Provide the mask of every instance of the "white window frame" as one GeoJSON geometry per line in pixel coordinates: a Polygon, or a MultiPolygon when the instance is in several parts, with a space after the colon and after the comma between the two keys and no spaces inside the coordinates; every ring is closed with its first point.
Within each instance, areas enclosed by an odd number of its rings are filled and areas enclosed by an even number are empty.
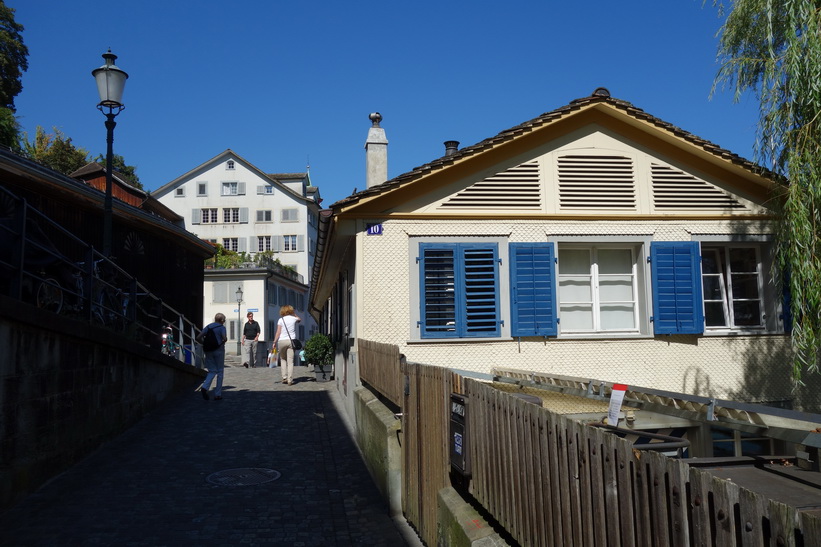
{"type": "Polygon", "coordinates": [[[286,208],[281,210],[281,222],[299,222],[299,212],[298,208],[286,208]]]}
{"type": "Polygon", "coordinates": [[[234,160],[228,160],[226,163],[226,169],[229,170],[235,170],[235,164],[234,160]]]}
{"type": "Polygon", "coordinates": [[[201,212],[201,224],[214,224],[218,222],[218,208],[204,208],[200,210],[201,212]]]}
{"type": "Polygon", "coordinates": [[[207,192],[207,183],[205,182],[197,182],[197,196],[200,197],[207,197],[208,193],[207,192]]]}
{"type": "Polygon", "coordinates": [[[176,197],[180,198],[185,197],[185,188],[186,187],[182,186],[175,189],[175,197],[176,197]]]}
{"type": "Polygon", "coordinates": [[[229,224],[235,224],[240,222],[240,208],[236,207],[232,208],[223,208],[223,223],[229,224]]]}
{"type": "Polygon", "coordinates": [[[258,252],[272,251],[272,236],[268,235],[261,235],[257,236],[258,240],[258,252]]]}
{"type": "Polygon", "coordinates": [[[561,334],[582,335],[596,335],[637,334],[641,332],[640,288],[638,284],[639,278],[639,254],[634,245],[599,243],[564,243],[557,246],[556,255],[558,260],[556,273],[557,291],[557,312],[559,319],[559,329],[561,334]],[[617,301],[621,303],[632,303],[632,308],[634,323],[632,327],[607,329],[602,326],[602,306],[608,303],[602,301],[601,283],[611,274],[600,274],[598,254],[603,250],[625,250],[630,252],[632,266],[630,271],[618,275],[630,275],[631,283],[632,301],[617,301]],[[588,275],[590,280],[591,301],[582,302],[563,300],[562,282],[574,277],[581,277],[577,274],[571,275],[562,272],[561,256],[562,252],[571,250],[583,250],[589,252],[590,261],[590,270],[588,275]],[[590,329],[567,329],[566,322],[561,321],[564,307],[574,303],[591,305],[592,325],[590,329]]]}
{"type": "Polygon", "coordinates": [[[222,243],[223,247],[227,250],[231,251],[238,252],[238,246],[239,239],[236,237],[231,237],[227,238],[223,238],[222,243]]]}
{"type": "Polygon", "coordinates": [[[705,324],[705,331],[719,332],[724,331],[759,331],[767,328],[765,293],[763,274],[762,250],[760,245],[754,243],[718,242],[705,242],[701,243],[703,296],[705,324]],[[731,267],[730,252],[736,249],[751,249],[755,254],[756,272],[732,272],[731,267]],[[757,325],[737,325],[735,316],[736,310],[733,304],[742,302],[758,302],[759,316],[757,325]],[[734,284],[732,280],[733,276],[743,276],[755,275],[758,298],[738,298],[733,293],[734,284]],[[725,325],[707,325],[707,307],[709,303],[722,303],[722,310],[725,321],[725,325]],[[718,267],[718,272],[704,273],[704,262],[708,255],[717,258],[716,263],[718,267]],[[718,298],[707,298],[714,295],[707,295],[706,279],[715,279],[719,291],[718,298]]]}
{"type": "Polygon", "coordinates": [[[297,252],[298,248],[298,236],[290,234],[288,235],[283,235],[282,238],[283,244],[282,248],[283,252],[297,252]]]}
{"type": "Polygon", "coordinates": [[[273,211],[269,209],[270,210],[256,210],[256,223],[273,223],[273,211]]]}

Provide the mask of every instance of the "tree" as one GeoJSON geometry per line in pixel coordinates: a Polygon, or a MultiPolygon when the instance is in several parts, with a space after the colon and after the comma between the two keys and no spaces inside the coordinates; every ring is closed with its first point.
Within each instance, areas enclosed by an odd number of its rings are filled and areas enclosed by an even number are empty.
{"type": "Polygon", "coordinates": [[[0,107],[0,144],[9,148],[13,151],[18,153],[21,151],[20,134],[20,126],[12,110],[4,107],[0,107]]]}
{"type": "Polygon", "coordinates": [[[0,106],[7,108],[14,111],[14,99],[22,90],[21,74],[28,69],[27,56],[29,51],[23,42],[21,33],[25,28],[14,20],[15,10],[6,6],[3,0],[0,0],[0,106]]]}
{"type": "Polygon", "coordinates": [[[746,92],[754,92],[760,103],[759,121],[755,151],[757,161],[770,167],[777,177],[787,179],[775,201],[779,208],[776,243],[777,273],[786,273],[782,280],[790,293],[790,311],[792,316],[793,376],[799,382],[803,371],[818,372],[818,361],[821,356],[821,7],[818,0],[792,0],[788,2],[775,2],[771,0],[734,0],[726,20],[719,33],[719,58],[722,64],[715,82],[733,88],[736,101],[746,92]]]}
{"type": "MultiPolygon", "coordinates": [[[[126,182],[139,189],[144,189],[139,178],[136,173],[136,166],[132,166],[126,165],[123,156],[115,153],[112,156],[112,164],[113,170],[119,173],[126,182]]],[[[93,160],[101,165],[106,166],[106,161],[104,155],[100,154],[93,160]]]]}
{"type": "Polygon", "coordinates": [[[41,126],[37,126],[33,142],[28,142],[26,134],[24,138],[24,153],[27,157],[61,173],[68,175],[87,164],[89,160],[89,151],[74,146],[70,137],[66,137],[56,126],[53,134],[47,134],[41,126]]]}

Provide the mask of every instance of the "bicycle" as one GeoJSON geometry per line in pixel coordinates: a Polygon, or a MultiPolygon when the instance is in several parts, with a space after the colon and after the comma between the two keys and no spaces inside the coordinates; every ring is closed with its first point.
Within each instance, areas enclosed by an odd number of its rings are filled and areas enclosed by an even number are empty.
{"type": "Polygon", "coordinates": [[[169,324],[163,328],[161,337],[162,341],[161,350],[163,354],[177,358],[180,347],[181,346],[174,341],[173,333],[173,329],[169,324]]]}

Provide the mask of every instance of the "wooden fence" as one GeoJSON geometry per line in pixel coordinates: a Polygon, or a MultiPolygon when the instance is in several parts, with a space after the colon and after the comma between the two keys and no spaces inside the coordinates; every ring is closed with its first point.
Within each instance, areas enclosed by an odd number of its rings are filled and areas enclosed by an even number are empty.
{"type": "Polygon", "coordinates": [[[519,544],[530,546],[572,545],[585,546],[821,545],[821,511],[803,511],[770,499],[679,460],[650,451],[634,451],[631,443],[609,432],[573,421],[475,380],[453,376],[448,369],[411,363],[401,368],[409,389],[402,398],[403,456],[403,512],[428,546],[436,544],[436,507],[438,490],[449,485],[449,403],[451,391],[462,392],[467,398],[468,455],[472,471],[469,492],[519,544]]]}
{"type": "Polygon", "coordinates": [[[401,407],[402,401],[403,375],[400,369],[400,355],[398,346],[359,339],[358,344],[358,361],[360,378],[371,386],[396,405],[401,407]]]}

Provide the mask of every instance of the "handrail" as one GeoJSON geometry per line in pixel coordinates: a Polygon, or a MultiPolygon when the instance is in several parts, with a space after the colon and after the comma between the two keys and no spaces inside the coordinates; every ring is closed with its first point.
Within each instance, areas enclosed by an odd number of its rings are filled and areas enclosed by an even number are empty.
{"type": "Polygon", "coordinates": [[[195,341],[199,328],[182,313],[167,304],[158,296],[110,259],[7,189],[0,186],[0,290],[13,298],[31,303],[46,311],[83,320],[119,332],[129,338],[158,348],[162,328],[169,324],[179,333],[177,343],[183,351],[177,351],[177,358],[203,369],[204,361],[201,345],[195,341]]]}

